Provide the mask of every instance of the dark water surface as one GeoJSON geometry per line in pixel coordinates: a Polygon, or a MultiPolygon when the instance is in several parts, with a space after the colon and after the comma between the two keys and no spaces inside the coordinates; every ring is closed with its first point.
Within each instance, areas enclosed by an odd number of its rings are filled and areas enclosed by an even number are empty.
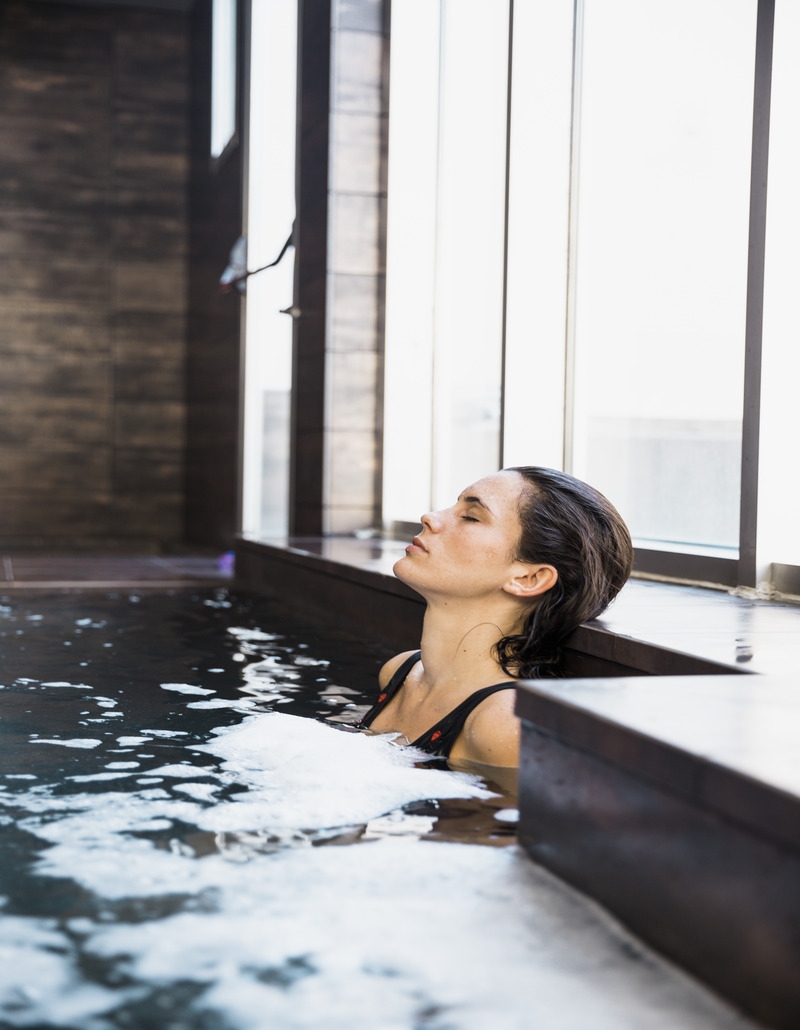
{"type": "MultiPolygon", "coordinates": [[[[65,939],[42,943],[43,953],[81,947],[74,921],[129,923],[163,918],[197,904],[197,897],[159,888],[113,899],[41,864],[49,848],[62,843],[52,827],[70,822],[76,809],[99,825],[108,824],[108,801],[121,810],[129,799],[154,810],[114,830],[159,851],[194,859],[214,854],[238,861],[287,848],[369,840],[395,835],[499,844],[513,842],[514,823],[493,818],[508,803],[502,797],[414,797],[393,811],[386,826],[370,825],[374,807],[367,798],[362,821],[342,825],[338,804],[331,807],[330,826],[317,814],[312,826],[304,826],[301,802],[296,826],[285,826],[286,817],[224,831],[199,827],[191,818],[255,790],[247,775],[220,775],[220,759],[200,749],[223,732],[267,713],[281,713],[283,731],[325,777],[325,748],[306,736],[311,726],[299,718],[351,728],[374,699],[377,670],[389,655],[375,644],[288,616],[279,603],[218,589],[197,592],[16,594],[0,597],[0,889],[6,917],[55,919],[65,939]]],[[[25,970],[19,967],[20,985],[10,982],[1,1009],[10,1026],[65,1026],[70,1022],[41,1022],[42,1013],[60,1006],[38,1006],[25,970]]],[[[162,987],[111,1012],[98,1025],[150,1025],[146,1006],[165,1004],[162,987]]],[[[118,986],[119,968],[83,958],[69,973],[106,988],[118,986]]],[[[104,842],[78,832],[70,859],[77,867],[102,853],[104,842]]],[[[301,799],[309,786],[285,775],[280,788],[282,809],[301,799]]],[[[199,991],[173,978],[166,994],[181,1006],[199,991]]],[[[173,1025],[204,1025],[200,1014],[173,1025]]],[[[122,866],[115,873],[121,885],[129,871],[122,866]]],[[[140,864],[153,857],[144,852],[132,857],[140,864]]],[[[264,764],[270,766],[269,744],[264,740],[264,764]]]]}
{"type": "Polygon", "coordinates": [[[201,1030],[494,1030],[610,1028],[738,1028],[747,1025],[704,991],[666,966],[583,899],[530,862],[514,845],[515,801],[477,777],[441,768],[390,738],[359,733],[353,726],[374,698],[377,670],[389,655],[374,645],[292,617],[273,601],[215,591],[19,594],[0,597],[0,1027],[201,1030]]]}

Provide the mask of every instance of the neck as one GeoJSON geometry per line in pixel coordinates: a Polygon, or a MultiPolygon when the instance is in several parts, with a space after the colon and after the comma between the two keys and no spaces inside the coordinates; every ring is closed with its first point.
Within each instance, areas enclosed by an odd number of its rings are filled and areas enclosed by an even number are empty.
{"type": "Polygon", "coordinates": [[[424,619],[421,648],[424,679],[431,689],[439,688],[446,689],[454,684],[475,689],[507,678],[493,654],[494,645],[505,636],[520,631],[522,621],[517,605],[500,604],[489,610],[484,603],[477,604],[461,600],[448,599],[444,601],[429,600],[424,619]]]}

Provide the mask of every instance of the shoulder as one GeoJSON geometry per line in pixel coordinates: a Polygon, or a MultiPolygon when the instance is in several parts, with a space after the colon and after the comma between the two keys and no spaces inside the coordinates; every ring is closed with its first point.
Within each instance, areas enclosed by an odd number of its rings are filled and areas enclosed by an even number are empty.
{"type": "Polygon", "coordinates": [[[382,667],[379,673],[378,680],[380,689],[386,687],[392,677],[404,662],[413,655],[418,653],[418,649],[414,649],[398,654],[386,662],[382,667]]]}
{"type": "Polygon", "coordinates": [[[520,723],[515,714],[516,690],[504,689],[489,696],[476,707],[467,720],[457,745],[459,758],[492,766],[515,767],[519,765],[519,749],[520,723]]]}

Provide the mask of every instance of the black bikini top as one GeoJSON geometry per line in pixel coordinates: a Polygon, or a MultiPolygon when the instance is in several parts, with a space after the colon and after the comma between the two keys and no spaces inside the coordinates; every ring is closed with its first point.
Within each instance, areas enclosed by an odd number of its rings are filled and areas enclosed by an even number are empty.
{"type": "MultiPolygon", "coordinates": [[[[412,746],[432,755],[447,757],[461,732],[468,717],[477,706],[490,695],[500,690],[516,688],[516,682],[504,682],[478,689],[416,740],[412,742],[412,746]]],[[[359,728],[369,728],[373,721],[400,689],[412,667],[420,660],[421,652],[416,652],[403,662],[394,674],[374,705],[363,717],[359,724],[359,728]]]]}

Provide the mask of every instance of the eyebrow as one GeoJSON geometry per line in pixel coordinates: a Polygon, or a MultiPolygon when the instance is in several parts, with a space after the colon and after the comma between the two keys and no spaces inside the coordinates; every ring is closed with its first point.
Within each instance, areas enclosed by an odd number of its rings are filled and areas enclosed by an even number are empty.
{"type": "Polygon", "coordinates": [[[461,496],[460,500],[464,503],[476,504],[486,510],[490,514],[494,514],[491,510],[479,497],[472,495],[461,496]]]}

